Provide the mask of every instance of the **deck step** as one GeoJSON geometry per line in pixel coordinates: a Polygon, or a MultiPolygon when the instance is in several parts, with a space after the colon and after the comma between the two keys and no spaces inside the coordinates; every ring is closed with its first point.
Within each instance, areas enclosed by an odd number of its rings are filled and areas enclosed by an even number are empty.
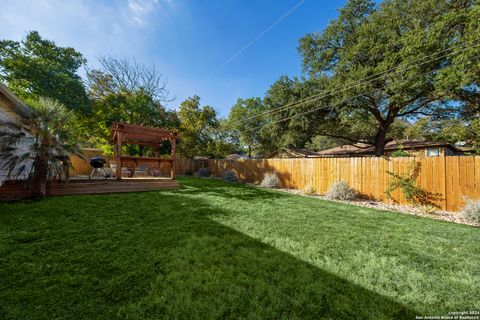
{"type": "Polygon", "coordinates": [[[58,190],[60,189],[64,189],[87,188],[95,188],[116,187],[120,187],[118,188],[129,186],[137,187],[150,186],[158,186],[160,187],[166,185],[171,184],[171,181],[166,181],[158,182],[150,181],[146,182],[140,181],[142,182],[134,182],[116,183],[106,182],[100,183],[96,182],[74,183],[60,183],[51,187],[58,190]]]}
{"type": "MultiPolygon", "coordinates": [[[[131,179],[127,180],[103,180],[98,181],[88,180],[71,181],[66,183],[60,183],[52,184],[47,187],[47,195],[69,195],[92,194],[120,193],[150,191],[179,188],[179,185],[176,181],[167,179],[164,180],[160,179],[131,179]]],[[[0,200],[5,200],[25,198],[31,196],[31,192],[26,187],[26,182],[6,182],[0,189],[0,200]]]]}
{"type": "Polygon", "coordinates": [[[63,189],[53,189],[50,193],[50,195],[59,195],[82,194],[96,194],[129,192],[153,191],[157,190],[178,188],[178,184],[163,184],[160,186],[121,186],[123,187],[115,186],[94,189],[92,188],[75,188],[71,189],[67,188],[63,189]]]}

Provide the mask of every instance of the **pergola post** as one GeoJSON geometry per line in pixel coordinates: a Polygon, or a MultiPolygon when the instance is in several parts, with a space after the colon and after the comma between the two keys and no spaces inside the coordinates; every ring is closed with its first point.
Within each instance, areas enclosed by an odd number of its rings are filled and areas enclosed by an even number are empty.
{"type": "Polygon", "coordinates": [[[117,134],[116,145],[115,144],[116,153],[116,158],[117,162],[116,173],[116,178],[117,180],[121,180],[122,178],[122,158],[121,160],[122,154],[122,135],[119,131],[117,134]]]}
{"type": "MultiPolygon", "coordinates": [[[[140,165],[153,163],[158,164],[160,168],[162,161],[171,161],[171,179],[176,179],[176,141],[179,137],[179,134],[175,131],[163,128],[156,128],[116,122],[111,125],[110,132],[111,137],[110,140],[114,145],[115,152],[114,156],[117,162],[116,175],[116,179],[122,179],[122,167],[124,163],[127,166],[132,164],[136,166],[140,165]],[[122,156],[122,147],[123,143],[140,145],[145,146],[150,146],[159,148],[163,142],[169,140],[171,144],[171,159],[166,160],[165,158],[158,156],[158,149],[154,151],[155,153],[155,157],[138,157],[122,156]]],[[[135,170],[134,168],[133,174],[135,174],[135,170]]]]}
{"type": "Polygon", "coordinates": [[[172,152],[171,171],[171,179],[176,179],[176,138],[172,138],[174,139],[170,139],[171,143],[172,152]]]}

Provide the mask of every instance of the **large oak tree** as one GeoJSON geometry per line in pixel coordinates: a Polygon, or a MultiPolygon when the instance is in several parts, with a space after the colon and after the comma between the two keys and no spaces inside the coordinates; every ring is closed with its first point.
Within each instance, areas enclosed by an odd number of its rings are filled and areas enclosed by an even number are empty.
{"type": "MultiPolygon", "coordinates": [[[[456,49],[469,48],[477,44],[480,38],[478,30],[473,27],[478,24],[478,0],[388,0],[377,5],[371,0],[351,0],[340,11],[339,17],[331,22],[324,32],[308,34],[300,40],[299,50],[303,60],[304,70],[311,79],[320,78],[329,78],[328,89],[343,88],[351,83],[347,90],[334,90],[327,107],[337,118],[319,123],[317,129],[319,134],[343,137],[348,140],[360,140],[374,145],[376,155],[383,155],[385,144],[389,141],[388,133],[397,119],[415,119],[421,116],[456,117],[465,105],[454,101],[461,98],[460,94],[475,85],[478,69],[472,71],[471,61],[478,64],[478,46],[462,53],[454,53],[456,49]],[[367,131],[361,127],[374,125],[374,133],[369,138],[357,133],[352,128],[358,127],[360,133],[367,131]],[[453,80],[451,73],[471,74],[460,81],[453,80]]],[[[469,92],[468,98],[475,96],[469,92]]]]}

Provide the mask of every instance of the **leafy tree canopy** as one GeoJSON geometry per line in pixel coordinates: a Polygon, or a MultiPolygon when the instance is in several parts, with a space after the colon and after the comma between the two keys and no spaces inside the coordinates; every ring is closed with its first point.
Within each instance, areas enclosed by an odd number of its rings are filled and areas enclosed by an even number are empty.
{"type": "MultiPolygon", "coordinates": [[[[175,111],[167,109],[164,104],[171,101],[168,97],[168,92],[166,88],[166,84],[163,80],[162,75],[157,72],[155,68],[150,68],[136,63],[109,57],[104,57],[99,59],[102,69],[89,70],[87,76],[89,87],[88,91],[92,106],[93,117],[87,120],[86,128],[95,139],[89,139],[92,144],[108,149],[112,146],[108,143],[109,129],[113,122],[123,122],[148,126],[174,128],[178,128],[179,120],[175,111]]],[[[135,146],[130,152],[143,154],[142,147],[135,146]]]]}
{"type": "Polygon", "coordinates": [[[77,73],[78,69],[86,63],[86,59],[74,49],[69,47],[59,47],[54,42],[42,38],[37,31],[32,31],[20,42],[5,40],[0,40],[0,79],[6,82],[11,89],[19,96],[25,99],[43,96],[58,100],[68,108],[82,114],[89,114],[90,110],[89,102],[84,85],[81,78],[77,73]]]}
{"type": "Polygon", "coordinates": [[[0,122],[0,160],[2,160],[2,167],[13,180],[22,177],[27,177],[32,179],[31,187],[36,195],[46,195],[46,181],[52,179],[62,179],[67,178],[71,165],[70,154],[81,155],[71,125],[75,120],[75,113],[54,99],[40,97],[38,100],[27,100],[32,110],[30,114],[22,119],[22,123],[14,122],[0,122]]]}
{"type": "Polygon", "coordinates": [[[413,119],[425,115],[449,118],[457,116],[464,108],[464,103],[452,103],[453,93],[474,87],[476,71],[470,72],[459,83],[451,73],[464,73],[470,64],[479,62],[471,51],[465,51],[463,55],[453,54],[441,56],[439,52],[452,53],[454,45],[460,48],[471,47],[479,42],[480,34],[475,27],[479,21],[477,1],[397,0],[384,1],[378,5],[369,0],[350,0],[340,12],[339,17],[330,23],[324,32],[308,34],[300,40],[299,51],[303,59],[303,66],[310,79],[328,78],[327,88],[333,89],[327,109],[336,117],[319,115],[326,121],[317,121],[317,131],[321,134],[367,142],[375,146],[377,156],[383,154],[385,144],[389,141],[388,134],[393,123],[399,119],[413,119]],[[355,84],[344,90],[346,84],[355,84]]]}
{"type": "Polygon", "coordinates": [[[179,144],[179,153],[185,157],[202,156],[218,158],[223,157],[232,151],[235,147],[231,135],[229,134],[227,125],[222,121],[217,118],[216,111],[210,106],[200,106],[200,97],[195,95],[182,102],[179,108],[178,114],[180,121],[181,140],[179,144]]]}
{"type": "Polygon", "coordinates": [[[263,143],[261,134],[259,128],[265,124],[265,119],[264,114],[266,110],[262,100],[258,98],[238,99],[235,105],[231,108],[229,116],[229,123],[239,138],[239,143],[247,148],[248,155],[251,157],[253,152],[256,154],[262,153],[262,147],[263,143]]]}
{"type": "Polygon", "coordinates": [[[444,119],[437,120],[426,117],[418,120],[411,126],[406,129],[405,135],[412,139],[423,139],[433,141],[442,141],[457,145],[473,151],[480,152],[480,119],[478,118],[465,119],[461,118],[444,120],[444,119]]]}
{"type": "Polygon", "coordinates": [[[313,79],[303,80],[296,78],[292,79],[286,76],[282,76],[270,87],[264,99],[265,106],[268,110],[266,114],[267,124],[261,131],[264,140],[270,140],[270,145],[275,150],[284,147],[303,147],[317,132],[318,122],[330,117],[336,118],[336,115],[326,109],[313,113],[305,113],[306,110],[311,110],[328,103],[328,98],[314,99],[310,98],[320,92],[326,87],[326,79],[321,77],[313,79]],[[296,104],[300,101],[304,101],[299,104],[296,104]]]}

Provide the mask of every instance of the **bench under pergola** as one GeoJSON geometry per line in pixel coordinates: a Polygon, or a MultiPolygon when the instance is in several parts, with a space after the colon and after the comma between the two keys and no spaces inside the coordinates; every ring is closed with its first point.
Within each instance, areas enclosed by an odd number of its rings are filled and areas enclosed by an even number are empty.
{"type": "Polygon", "coordinates": [[[114,158],[116,162],[116,179],[122,179],[122,167],[124,166],[136,168],[140,166],[145,166],[149,167],[156,166],[161,167],[162,163],[166,162],[170,163],[171,179],[176,179],[176,140],[180,137],[176,131],[163,128],[158,128],[115,122],[110,129],[110,133],[111,141],[114,145],[114,158]],[[132,144],[157,147],[160,147],[165,141],[169,141],[171,146],[171,157],[159,157],[158,155],[153,157],[137,157],[126,155],[122,155],[122,146],[125,144],[132,144]]]}

